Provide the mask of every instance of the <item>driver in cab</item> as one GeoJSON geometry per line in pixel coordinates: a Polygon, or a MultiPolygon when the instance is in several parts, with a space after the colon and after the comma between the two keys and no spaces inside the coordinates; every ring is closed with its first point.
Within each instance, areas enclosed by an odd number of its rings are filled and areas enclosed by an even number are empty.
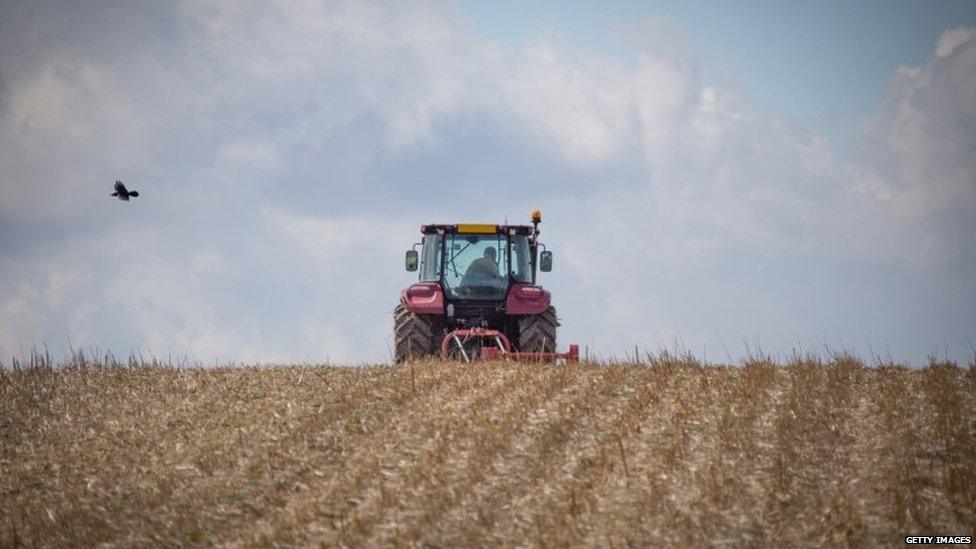
{"type": "Polygon", "coordinates": [[[483,257],[475,259],[469,266],[465,273],[464,278],[467,279],[471,277],[489,277],[498,278],[500,275],[498,267],[496,263],[497,252],[494,247],[488,246],[484,252],[483,257]]]}

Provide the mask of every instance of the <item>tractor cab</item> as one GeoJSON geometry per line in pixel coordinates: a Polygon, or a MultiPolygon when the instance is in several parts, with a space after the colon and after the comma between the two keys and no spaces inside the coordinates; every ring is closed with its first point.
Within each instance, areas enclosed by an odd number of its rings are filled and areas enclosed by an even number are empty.
{"type": "MultiPolygon", "coordinates": [[[[418,244],[422,252],[419,263],[419,279],[423,282],[440,282],[446,297],[450,299],[479,300],[503,300],[513,284],[535,284],[537,244],[533,242],[534,228],[529,226],[470,224],[452,225],[426,225],[422,227],[423,240],[418,244]]],[[[407,252],[407,269],[411,271],[411,263],[416,261],[415,250],[407,252]]]]}

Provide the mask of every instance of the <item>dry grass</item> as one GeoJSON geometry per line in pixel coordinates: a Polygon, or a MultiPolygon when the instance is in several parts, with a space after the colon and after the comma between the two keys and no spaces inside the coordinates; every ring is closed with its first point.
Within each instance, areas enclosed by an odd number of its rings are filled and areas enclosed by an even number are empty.
{"type": "Polygon", "coordinates": [[[0,545],[126,545],[493,545],[804,544],[891,545],[907,534],[976,534],[976,370],[939,364],[916,370],[894,366],[867,368],[853,359],[801,360],[783,366],[760,360],[738,367],[709,367],[664,356],[644,365],[417,364],[392,368],[287,367],[186,369],[73,365],[65,368],[36,367],[0,373],[0,545]]]}

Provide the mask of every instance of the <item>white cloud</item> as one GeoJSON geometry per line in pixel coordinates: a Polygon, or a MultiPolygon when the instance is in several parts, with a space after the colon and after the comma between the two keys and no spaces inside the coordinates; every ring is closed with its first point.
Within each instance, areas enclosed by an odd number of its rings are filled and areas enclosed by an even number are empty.
{"type": "Polygon", "coordinates": [[[972,29],[960,28],[945,32],[938,42],[936,55],[919,68],[900,71],[896,75],[880,114],[875,121],[872,137],[876,145],[870,149],[871,156],[853,164],[856,181],[847,188],[866,198],[858,213],[863,220],[877,224],[867,234],[878,238],[880,233],[897,233],[896,245],[916,262],[927,263],[972,258],[975,230],[972,221],[976,216],[976,70],[976,36],[972,29]]]}
{"type": "Polygon", "coordinates": [[[936,53],[937,57],[944,58],[950,56],[956,48],[969,42],[976,38],[976,29],[965,27],[959,27],[947,31],[942,34],[937,42],[936,53]]]}

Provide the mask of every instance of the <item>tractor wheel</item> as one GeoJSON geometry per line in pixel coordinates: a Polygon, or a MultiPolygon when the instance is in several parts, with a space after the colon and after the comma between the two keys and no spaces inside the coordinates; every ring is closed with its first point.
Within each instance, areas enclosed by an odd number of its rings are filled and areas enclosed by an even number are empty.
{"type": "Polygon", "coordinates": [[[433,315],[418,315],[408,310],[401,304],[394,309],[395,363],[401,363],[407,360],[427,358],[436,354],[439,350],[440,339],[437,338],[439,334],[437,329],[438,323],[433,315]]]}
{"type": "Polygon", "coordinates": [[[518,350],[525,352],[556,352],[556,329],[559,325],[555,308],[551,306],[540,314],[525,316],[519,319],[519,333],[518,350]]]}

